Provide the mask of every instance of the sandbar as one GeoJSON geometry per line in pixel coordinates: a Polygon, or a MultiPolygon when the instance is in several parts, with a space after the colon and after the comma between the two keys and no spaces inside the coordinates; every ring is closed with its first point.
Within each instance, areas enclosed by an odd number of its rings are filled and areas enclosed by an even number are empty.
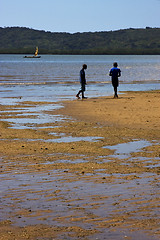
{"type": "Polygon", "coordinates": [[[81,100],[65,101],[60,103],[65,107],[45,112],[50,116],[59,115],[66,119],[62,121],[55,121],[50,123],[36,124],[34,128],[17,129],[13,127],[12,119],[19,119],[14,110],[21,109],[23,115],[23,108],[32,106],[33,115],[23,116],[29,118],[34,117],[33,106],[49,104],[45,102],[22,102],[15,105],[0,105],[0,165],[1,187],[1,201],[0,240],[45,239],[108,239],[112,240],[127,239],[136,239],[156,240],[160,238],[159,221],[159,206],[160,198],[159,193],[160,175],[160,90],[144,92],[127,92],[120,94],[118,100],[111,97],[104,97],[81,100]],[[130,148],[127,144],[134,142],[147,144],[134,151],[125,152],[125,148],[130,148]],[[76,139],[80,137],[80,141],[58,142],[54,140],[65,137],[76,139]],[[124,154],[116,153],[117,145],[124,146],[124,154]]]}

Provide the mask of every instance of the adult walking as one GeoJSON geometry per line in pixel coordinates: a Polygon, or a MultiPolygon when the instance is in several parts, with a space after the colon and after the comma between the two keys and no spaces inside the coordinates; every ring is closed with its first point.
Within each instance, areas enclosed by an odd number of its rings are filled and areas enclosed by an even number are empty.
{"type": "Polygon", "coordinates": [[[117,88],[119,85],[119,79],[118,79],[121,75],[121,71],[118,67],[118,63],[116,62],[113,63],[113,67],[109,72],[109,76],[113,77],[111,78],[112,80],[112,85],[114,89],[114,98],[118,98],[117,89],[117,88]]]}
{"type": "Polygon", "coordinates": [[[79,99],[80,99],[79,95],[80,95],[81,92],[82,94],[82,99],[86,99],[86,97],[84,95],[86,82],[85,73],[86,68],[87,70],[87,65],[85,64],[83,64],[82,69],[80,71],[80,78],[81,90],[77,93],[76,97],[79,99]]]}

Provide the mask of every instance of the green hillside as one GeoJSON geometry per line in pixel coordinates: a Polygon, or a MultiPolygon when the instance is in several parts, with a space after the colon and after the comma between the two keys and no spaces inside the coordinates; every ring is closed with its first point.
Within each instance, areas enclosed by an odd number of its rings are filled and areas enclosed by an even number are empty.
{"type": "Polygon", "coordinates": [[[55,33],[36,30],[31,29],[27,28],[13,27],[9,27],[5,28],[0,28],[0,53],[21,53],[26,54],[33,53],[36,46],[39,46],[39,54],[160,54],[160,28],[133,29],[120,30],[116,31],[102,32],[94,32],[76,33],[72,34],[68,33],[55,33]]]}

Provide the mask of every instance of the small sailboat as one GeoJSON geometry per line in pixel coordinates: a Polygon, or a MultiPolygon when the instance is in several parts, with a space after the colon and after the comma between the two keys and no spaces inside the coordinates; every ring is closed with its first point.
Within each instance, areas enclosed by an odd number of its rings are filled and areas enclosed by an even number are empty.
{"type": "Polygon", "coordinates": [[[38,58],[42,57],[38,55],[38,48],[37,46],[35,52],[33,56],[24,56],[24,58],[38,58]]]}

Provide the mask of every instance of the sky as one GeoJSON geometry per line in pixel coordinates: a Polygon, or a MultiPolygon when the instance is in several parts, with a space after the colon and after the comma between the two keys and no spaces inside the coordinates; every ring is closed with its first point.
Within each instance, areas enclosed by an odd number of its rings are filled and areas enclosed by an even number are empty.
{"type": "Polygon", "coordinates": [[[0,0],[0,27],[11,27],[15,26],[22,27],[28,27],[34,29],[55,32],[69,32],[67,33],[86,32],[107,31],[131,28],[160,27],[160,0],[0,0]]]}

